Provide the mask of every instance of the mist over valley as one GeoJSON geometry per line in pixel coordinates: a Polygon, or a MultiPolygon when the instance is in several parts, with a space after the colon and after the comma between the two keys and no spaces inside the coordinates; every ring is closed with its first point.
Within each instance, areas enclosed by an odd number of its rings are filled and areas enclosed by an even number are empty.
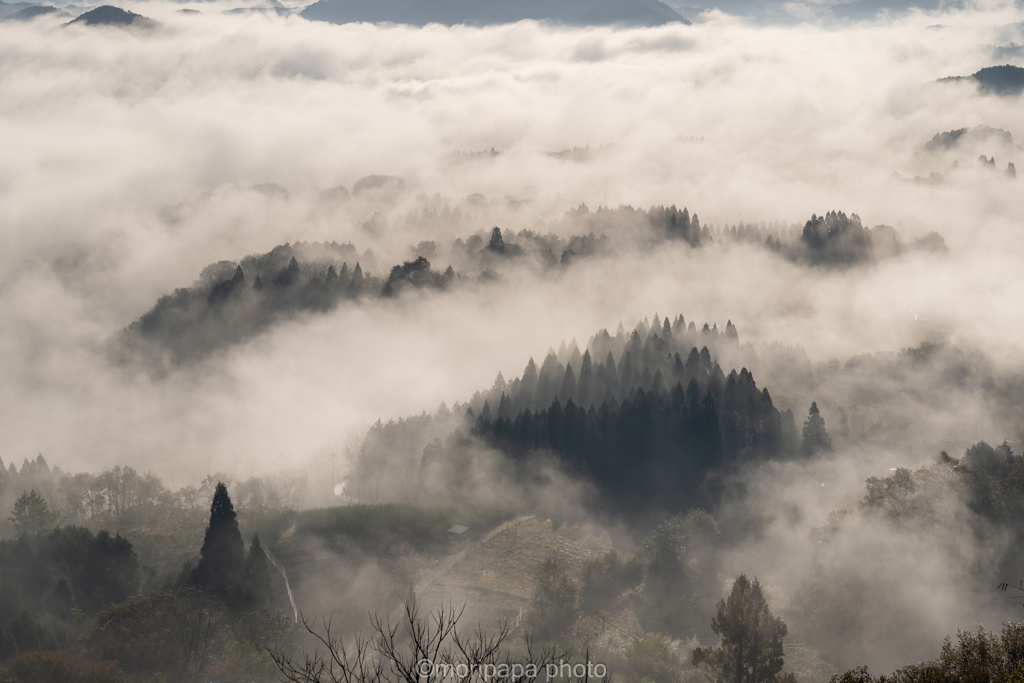
{"type": "Polygon", "coordinates": [[[0,4],[0,602],[0,681],[462,683],[758,681],[1014,681],[1023,675],[1024,360],[1022,320],[1021,65],[1024,19],[1018,3],[730,3],[696,7],[642,0],[533,3],[321,0],[313,4],[144,1],[113,6],[0,4]]]}

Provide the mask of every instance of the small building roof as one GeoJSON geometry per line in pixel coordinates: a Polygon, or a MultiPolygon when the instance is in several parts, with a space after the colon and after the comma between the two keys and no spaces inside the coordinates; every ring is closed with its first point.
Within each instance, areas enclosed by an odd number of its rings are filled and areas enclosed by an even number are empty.
{"type": "Polygon", "coordinates": [[[461,525],[455,525],[447,530],[447,533],[459,534],[463,533],[469,529],[469,527],[461,525]]]}

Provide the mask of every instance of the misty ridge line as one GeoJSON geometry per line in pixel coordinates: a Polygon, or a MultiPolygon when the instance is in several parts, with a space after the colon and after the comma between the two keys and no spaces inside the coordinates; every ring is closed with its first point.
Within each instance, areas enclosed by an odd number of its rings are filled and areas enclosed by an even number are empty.
{"type": "MultiPolygon", "coordinates": [[[[379,259],[370,249],[360,254],[353,244],[296,242],[282,245],[263,255],[249,255],[238,262],[222,261],[205,267],[193,287],[175,289],[107,345],[111,356],[120,362],[149,364],[159,374],[174,365],[201,359],[210,353],[243,342],[300,313],[326,314],[345,301],[396,297],[408,290],[438,291],[480,283],[498,283],[509,268],[526,268],[534,277],[563,276],[578,260],[593,257],[615,258],[624,249],[644,253],[674,240],[695,249],[722,242],[752,242],[797,264],[827,268],[844,268],[871,263],[909,251],[946,252],[945,240],[934,231],[906,246],[895,229],[882,225],[864,229],[858,216],[835,212],[813,217],[803,226],[761,225],[705,226],[685,208],[657,206],[646,209],[600,207],[592,213],[585,204],[566,212],[558,225],[551,226],[561,233],[579,230],[583,233],[566,237],[524,229],[517,234],[494,227],[489,234],[477,232],[466,239],[456,238],[446,245],[427,239],[407,249],[415,258],[392,267],[386,278],[372,275],[379,259]],[[450,263],[443,271],[433,269],[430,259],[450,263]]],[[[423,207],[421,215],[407,214],[403,223],[466,223],[459,206],[444,205],[438,210],[423,207]]],[[[390,230],[387,219],[377,214],[360,226],[370,237],[390,230]]],[[[323,193],[332,204],[348,196],[343,187],[323,193]]],[[[373,175],[366,183],[402,186],[399,180],[373,175]]]]}
{"type": "MultiPolygon", "coordinates": [[[[526,2],[511,6],[484,0],[471,6],[446,3],[442,0],[400,0],[391,3],[345,0],[319,0],[304,7],[289,8],[275,2],[268,6],[245,6],[219,10],[220,14],[229,16],[252,15],[273,18],[301,17],[311,21],[340,25],[361,23],[388,26],[467,28],[483,28],[528,22],[559,30],[602,27],[622,30],[655,28],[674,24],[690,26],[691,22],[681,12],[700,14],[699,24],[713,19],[713,12],[763,25],[792,25],[796,23],[811,23],[826,27],[875,20],[884,14],[886,18],[902,17],[915,12],[937,16],[966,9],[958,3],[948,6],[929,1],[877,3],[849,0],[824,8],[813,5],[792,5],[780,14],[778,8],[753,11],[742,3],[727,3],[718,7],[671,7],[657,0],[560,0],[541,4],[526,2]]],[[[62,25],[110,26],[145,30],[161,27],[159,22],[111,5],[90,9],[74,6],[63,8],[21,2],[8,9],[0,8],[0,19],[26,23],[41,18],[51,21],[72,16],[67,10],[80,13],[62,25]]],[[[202,11],[189,7],[176,13],[193,21],[202,11]]],[[[985,78],[974,77],[986,88],[985,78]]]]}

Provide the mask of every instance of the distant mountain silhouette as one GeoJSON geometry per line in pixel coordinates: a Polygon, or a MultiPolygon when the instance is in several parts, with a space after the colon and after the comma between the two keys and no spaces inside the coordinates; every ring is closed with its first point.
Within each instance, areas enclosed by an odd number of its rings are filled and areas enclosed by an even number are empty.
{"type": "Polygon", "coordinates": [[[35,5],[17,11],[5,18],[5,20],[12,21],[29,21],[43,15],[70,16],[67,12],[52,6],[35,5]]]}
{"type": "Polygon", "coordinates": [[[1024,68],[1010,65],[983,68],[971,76],[980,84],[983,91],[999,95],[1018,95],[1024,91],[1024,68]]]}
{"type": "Polygon", "coordinates": [[[65,25],[108,26],[129,26],[141,28],[153,28],[159,24],[153,20],[143,16],[114,6],[105,5],[86,12],[65,25]]]}
{"type": "Polygon", "coordinates": [[[0,19],[6,18],[23,9],[26,9],[32,7],[34,3],[26,2],[7,3],[0,0],[0,19]]]}
{"type": "Polygon", "coordinates": [[[978,83],[980,89],[983,93],[1004,96],[1016,96],[1024,92],[1024,68],[1011,65],[1003,65],[984,68],[967,77],[950,77],[939,79],[940,82],[960,81],[970,79],[978,83]]]}
{"type": "Polygon", "coordinates": [[[669,6],[657,0],[520,0],[514,3],[503,0],[320,0],[302,11],[301,15],[307,19],[337,23],[364,22],[392,22],[421,26],[432,23],[449,24],[490,25],[516,22],[529,19],[572,25],[601,25],[654,26],[672,22],[690,23],[669,6]]]}

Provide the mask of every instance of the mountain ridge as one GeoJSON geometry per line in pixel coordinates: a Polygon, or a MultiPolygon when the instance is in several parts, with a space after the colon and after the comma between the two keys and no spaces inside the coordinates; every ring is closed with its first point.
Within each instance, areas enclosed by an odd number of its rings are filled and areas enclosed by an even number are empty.
{"type": "Polygon", "coordinates": [[[512,4],[489,0],[385,0],[381,2],[370,2],[366,0],[319,0],[300,12],[301,16],[310,20],[337,23],[363,22],[409,24],[417,27],[435,23],[446,25],[490,25],[510,23],[526,20],[544,21],[559,24],[583,26],[592,25],[654,26],[677,22],[689,25],[689,21],[669,6],[657,0],[527,0],[512,4]]]}

